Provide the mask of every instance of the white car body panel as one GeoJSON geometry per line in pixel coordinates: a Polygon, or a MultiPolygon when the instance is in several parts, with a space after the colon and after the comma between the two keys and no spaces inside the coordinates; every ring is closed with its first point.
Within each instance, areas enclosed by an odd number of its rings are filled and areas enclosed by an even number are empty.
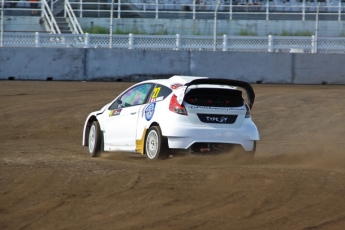
{"type": "Polygon", "coordinates": [[[251,117],[245,118],[247,110],[245,105],[238,107],[223,107],[197,106],[189,104],[184,101],[184,96],[191,90],[197,88],[225,88],[234,91],[237,87],[217,85],[192,85],[189,87],[184,85],[189,82],[196,79],[209,79],[204,77],[174,76],[169,79],[159,80],[150,80],[133,85],[131,88],[144,83],[160,84],[170,88],[173,92],[163,100],[156,98],[150,98],[154,102],[125,108],[121,108],[119,114],[111,116],[110,113],[114,111],[107,109],[121,96],[119,96],[100,110],[90,113],[85,122],[83,133],[83,145],[87,146],[87,139],[89,122],[92,117],[98,120],[104,139],[104,151],[126,151],[135,152],[138,148],[138,143],[142,142],[146,132],[153,123],[157,123],[160,127],[163,136],[167,137],[169,148],[174,149],[186,149],[195,143],[225,143],[242,145],[245,151],[252,151],[255,141],[260,139],[258,130],[251,117]],[[185,106],[188,115],[183,115],[175,113],[169,110],[170,99],[174,93],[177,97],[178,104],[185,106]],[[237,116],[236,121],[232,124],[223,124],[221,114],[237,116]],[[205,115],[207,119],[212,119],[218,123],[209,123],[201,122],[196,113],[205,115]],[[176,84],[176,88],[171,87],[176,84]],[[217,117],[213,116],[216,113],[217,117]]]}
{"type": "Polygon", "coordinates": [[[137,127],[139,109],[143,106],[141,104],[136,106],[129,107],[127,108],[123,108],[119,114],[113,116],[109,115],[105,117],[105,126],[106,126],[104,134],[106,137],[107,142],[104,144],[111,146],[135,146],[135,140],[137,127]],[[120,125],[126,124],[127,125],[124,127],[120,125]]]}

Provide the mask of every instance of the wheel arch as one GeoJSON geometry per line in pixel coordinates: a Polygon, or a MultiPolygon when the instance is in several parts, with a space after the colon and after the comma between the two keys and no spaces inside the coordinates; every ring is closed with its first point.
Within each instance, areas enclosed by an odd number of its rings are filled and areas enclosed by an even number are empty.
{"type": "Polygon", "coordinates": [[[90,129],[92,122],[97,121],[98,121],[97,117],[94,115],[93,115],[89,117],[85,123],[84,127],[83,142],[83,146],[88,146],[88,138],[90,129]]]}
{"type": "Polygon", "coordinates": [[[140,134],[138,135],[141,135],[141,139],[137,139],[136,142],[136,147],[135,151],[141,154],[145,155],[145,150],[144,152],[145,145],[145,141],[147,134],[147,132],[151,127],[156,126],[158,126],[161,130],[161,128],[158,122],[153,122],[146,128],[144,128],[143,132],[140,134]]]}
{"type": "Polygon", "coordinates": [[[153,126],[158,126],[160,129],[161,127],[158,122],[152,122],[148,128],[149,129],[153,126]]]}
{"type": "Polygon", "coordinates": [[[148,131],[145,135],[143,148],[144,146],[144,153],[149,160],[165,159],[169,158],[169,146],[168,148],[166,137],[163,136],[159,124],[155,122],[154,122],[149,126],[148,131]],[[149,134],[151,133],[151,130],[155,132],[156,132],[156,138],[151,139],[151,135],[149,141],[150,142],[149,149],[151,150],[148,150],[146,145],[148,142],[147,143],[147,138],[149,138],[149,134]],[[146,151],[150,151],[150,154],[147,154],[146,151]],[[152,156],[152,151],[151,151],[152,149],[154,153],[152,156]],[[151,144],[151,141],[155,143],[151,144]]]}

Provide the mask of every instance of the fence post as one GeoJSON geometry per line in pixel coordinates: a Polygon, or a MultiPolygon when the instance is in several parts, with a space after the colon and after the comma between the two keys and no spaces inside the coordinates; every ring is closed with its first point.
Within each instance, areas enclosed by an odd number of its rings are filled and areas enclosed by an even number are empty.
{"type": "Polygon", "coordinates": [[[113,10],[115,1],[113,0],[112,0],[111,4],[110,15],[110,21],[109,36],[110,34],[109,48],[112,49],[113,39],[113,10]]]}
{"type": "Polygon", "coordinates": [[[85,43],[85,48],[89,48],[90,46],[90,40],[89,33],[85,33],[85,38],[84,45],[85,43]]]}
{"type": "Polygon", "coordinates": [[[0,37],[1,40],[0,45],[2,48],[4,45],[4,14],[5,10],[4,12],[5,1],[3,0],[2,0],[1,7],[1,27],[0,25],[1,29],[0,27],[1,32],[0,37]]]}
{"type": "Polygon", "coordinates": [[[223,51],[227,51],[227,46],[228,46],[227,42],[228,40],[228,36],[224,34],[223,37],[223,51]]]}
{"type": "Polygon", "coordinates": [[[306,5],[305,0],[303,0],[302,7],[302,21],[305,21],[305,9],[306,5]]]}
{"type": "Polygon", "coordinates": [[[83,16],[83,2],[84,1],[80,0],[80,1],[79,5],[80,3],[79,11],[79,17],[82,18],[83,16]]]}
{"type": "Polygon", "coordinates": [[[118,0],[118,18],[121,18],[121,0],[118,0]]]}
{"type": "Polygon", "coordinates": [[[341,7],[342,1],[339,1],[338,4],[338,21],[341,21],[341,7]]]}
{"type": "MultiPolygon", "coordinates": [[[[64,18],[66,18],[67,14],[66,10],[67,8],[67,1],[64,1],[64,18]]],[[[42,3],[42,5],[43,5],[43,4],[42,3]]],[[[42,16],[43,18],[43,15],[42,16]]]]}
{"type": "Polygon", "coordinates": [[[219,0],[216,7],[214,14],[214,44],[213,51],[216,51],[217,49],[217,33],[216,35],[217,31],[217,15],[218,11],[221,1],[219,0]]]}
{"type": "Polygon", "coordinates": [[[180,50],[181,45],[180,40],[180,35],[178,34],[176,34],[176,46],[175,50],[180,50]]]}
{"type": "Polygon", "coordinates": [[[134,37],[132,33],[130,33],[129,36],[129,49],[133,49],[134,44],[133,40],[134,42],[134,37]]]}
{"type": "Polygon", "coordinates": [[[35,47],[40,47],[40,36],[39,32],[35,32],[35,47]]]}
{"type": "Polygon", "coordinates": [[[229,11],[229,20],[232,20],[233,12],[233,2],[234,1],[230,0],[230,3],[229,8],[230,6],[229,11]]]}
{"type": "Polygon", "coordinates": [[[319,23],[319,15],[320,3],[318,3],[317,11],[316,16],[315,29],[314,44],[314,53],[317,53],[318,49],[318,39],[319,23]]]}
{"type": "Polygon", "coordinates": [[[196,1],[197,0],[193,0],[193,20],[195,20],[196,7],[196,3],[195,5],[196,1]]]}
{"type": "Polygon", "coordinates": [[[269,1],[267,0],[266,5],[266,21],[270,20],[269,19],[269,1]]]}
{"type": "Polygon", "coordinates": [[[158,19],[158,0],[156,0],[156,12],[155,19],[158,19]]]}
{"type": "Polygon", "coordinates": [[[268,52],[273,52],[273,36],[272,35],[268,35],[268,52]]]}
{"type": "Polygon", "coordinates": [[[312,45],[311,53],[315,53],[315,37],[313,34],[311,37],[311,47],[312,45]]]}
{"type": "MultiPolygon", "coordinates": [[[[40,9],[40,17],[43,18],[44,17],[44,13],[45,9],[44,11],[45,5],[42,1],[40,9]]],[[[49,9],[49,6],[47,2],[44,2],[47,4],[47,8],[49,9]]],[[[2,0],[4,1],[6,0],[2,0]]]]}

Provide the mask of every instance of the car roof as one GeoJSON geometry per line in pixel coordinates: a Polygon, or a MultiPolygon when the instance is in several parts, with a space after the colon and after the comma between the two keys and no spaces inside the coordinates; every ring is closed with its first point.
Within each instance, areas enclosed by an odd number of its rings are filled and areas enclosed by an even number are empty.
{"type": "Polygon", "coordinates": [[[167,79],[153,79],[140,82],[136,84],[136,85],[144,83],[158,83],[165,86],[169,87],[174,84],[179,84],[184,85],[196,79],[208,79],[207,77],[195,76],[173,75],[175,76],[173,76],[167,79]]]}
{"type": "Polygon", "coordinates": [[[174,84],[178,84],[185,85],[185,84],[190,82],[196,79],[207,79],[207,77],[189,76],[178,75],[174,75],[168,79],[160,79],[154,82],[167,86],[168,87],[169,87],[174,84]]]}

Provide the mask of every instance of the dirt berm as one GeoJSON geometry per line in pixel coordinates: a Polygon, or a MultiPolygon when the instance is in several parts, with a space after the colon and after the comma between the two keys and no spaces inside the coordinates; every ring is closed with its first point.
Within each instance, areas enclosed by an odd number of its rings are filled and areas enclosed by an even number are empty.
{"type": "Polygon", "coordinates": [[[99,158],[90,158],[86,147],[81,146],[83,124],[88,113],[99,109],[132,83],[114,82],[62,82],[0,81],[0,229],[34,229],[98,229],[172,229],[219,229],[230,230],[277,229],[281,230],[302,229],[345,229],[345,86],[313,85],[300,86],[286,85],[253,85],[256,95],[252,116],[259,129],[261,136],[254,161],[250,163],[236,161],[231,154],[204,156],[173,157],[160,162],[150,162],[140,155],[124,153],[108,153],[99,158]]]}

